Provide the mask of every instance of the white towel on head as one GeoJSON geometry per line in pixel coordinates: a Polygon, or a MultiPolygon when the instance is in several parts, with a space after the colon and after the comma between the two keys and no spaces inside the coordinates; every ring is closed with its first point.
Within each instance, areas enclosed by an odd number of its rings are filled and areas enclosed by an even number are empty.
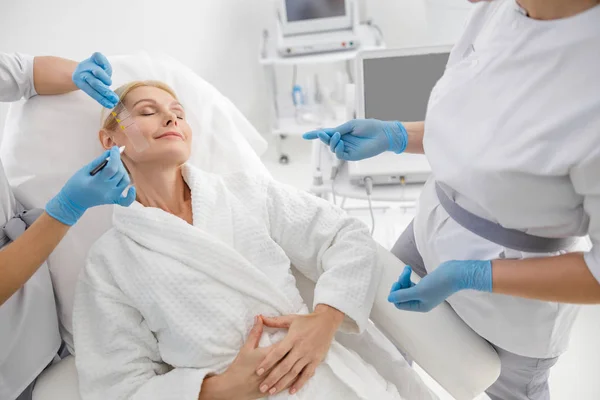
{"type": "MultiPolygon", "coordinates": [[[[182,172],[192,192],[193,225],[159,209],[139,205],[116,209],[113,229],[100,239],[93,248],[77,291],[74,314],[75,344],[83,399],[196,399],[206,374],[223,372],[235,358],[249,333],[255,315],[277,316],[291,314],[306,314],[308,310],[299,293],[290,270],[291,263],[316,283],[315,302],[331,305],[347,315],[341,329],[347,332],[360,332],[366,327],[380,275],[375,244],[369,236],[367,227],[327,202],[262,176],[257,177],[241,173],[220,177],[186,166],[182,172]]],[[[387,382],[355,353],[334,341],[325,360],[305,387],[292,397],[285,392],[271,398],[344,400],[351,399],[400,399],[397,388],[387,382]]],[[[268,346],[281,340],[286,332],[267,330],[262,336],[260,346],[268,346]]]]}

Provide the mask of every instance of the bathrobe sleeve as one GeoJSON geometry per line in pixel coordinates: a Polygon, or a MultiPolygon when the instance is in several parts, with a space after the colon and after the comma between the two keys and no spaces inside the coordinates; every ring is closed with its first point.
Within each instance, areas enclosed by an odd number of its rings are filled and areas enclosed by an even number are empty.
{"type": "Polygon", "coordinates": [[[370,236],[367,226],[359,220],[349,217],[343,210],[324,200],[287,185],[269,179],[267,185],[267,206],[271,237],[279,244],[299,271],[316,283],[314,305],[325,304],[342,311],[346,317],[340,329],[348,333],[358,333],[363,331],[366,327],[382,271],[378,261],[376,244],[370,236]]]}
{"type": "Polygon", "coordinates": [[[126,399],[131,400],[197,400],[204,377],[211,371],[188,368],[180,368],[172,369],[162,362],[157,341],[140,312],[128,300],[124,294],[120,291],[106,267],[107,260],[97,252],[92,251],[87,266],[79,280],[76,294],[73,319],[76,360],[82,400],[126,399]]]}

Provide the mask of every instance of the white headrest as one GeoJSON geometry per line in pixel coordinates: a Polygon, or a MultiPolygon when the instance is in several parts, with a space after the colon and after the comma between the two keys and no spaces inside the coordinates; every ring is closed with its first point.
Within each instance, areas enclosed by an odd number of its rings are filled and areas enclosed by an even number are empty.
{"type": "MultiPolygon", "coordinates": [[[[26,102],[13,105],[9,112],[0,154],[10,183],[18,200],[27,207],[44,207],[47,201],[57,193],[73,173],[102,152],[98,137],[101,120],[101,106],[81,91],[60,96],[37,96],[26,102]]],[[[109,57],[113,70],[113,88],[134,80],[160,80],[173,88],[186,109],[186,116],[193,130],[193,145],[191,163],[209,172],[222,173],[246,170],[268,173],[258,157],[266,150],[266,142],[233,104],[208,83],[177,61],[166,56],[150,56],[146,52],[130,56],[109,57]]],[[[72,346],[72,331],[71,315],[74,290],[77,277],[90,247],[111,225],[112,206],[91,209],[69,233],[48,260],[57,298],[64,339],[72,346]]]]}

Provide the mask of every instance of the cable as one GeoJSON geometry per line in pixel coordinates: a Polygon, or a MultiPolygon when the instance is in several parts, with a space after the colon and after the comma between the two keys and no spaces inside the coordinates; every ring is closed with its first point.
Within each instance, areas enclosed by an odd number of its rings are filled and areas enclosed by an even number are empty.
{"type": "Polygon", "coordinates": [[[378,33],[378,35],[376,39],[376,45],[379,46],[382,44],[383,40],[383,33],[381,29],[378,25],[373,22],[372,18],[369,18],[366,22],[366,24],[370,27],[375,29],[378,33]]]}
{"type": "Polygon", "coordinates": [[[331,188],[333,204],[336,205],[337,205],[337,203],[335,191],[335,181],[333,180],[331,180],[331,188]]]}
{"type": "Polygon", "coordinates": [[[297,65],[294,65],[293,68],[292,86],[293,89],[297,84],[297,65]]]}
{"type": "Polygon", "coordinates": [[[317,168],[314,173],[313,176],[313,185],[315,186],[319,186],[323,185],[323,178],[321,172],[319,168],[317,168]]]}
{"type": "Polygon", "coordinates": [[[337,205],[337,201],[335,191],[335,180],[337,176],[338,172],[338,164],[336,159],[333,164],[331,169],[330,178],[331,186],[332,198],[334,205],[337,205]]]}
{"type": "Polygon", "coordinates": [[[354,84],[354,78],[351,69],[351,61],[349,60],[345,62],[347,76],[350,84],[354,84]]]}
{"type": "Polygon", "coordinates": [[[373,210],[371,197],[373,186],[373,181],[371,177],[366,177],[364,180],[367,197],[369,208],[372,224],[371,232],[371,236],[373,236],[375,230],[376,224],[376,223],[373,210]]]}
{"type": "Polygon", "coordinates": [[[323,175],[321,170],[322,150],[325,145],[318,141],[314,141],[312,145],[312,154],[313,158],[312,162],[315,169],[313,173],[313,186],[319,186],[323,185],[323,175]]]}
{"type": "Polygon", "coordinates": [[[263,32],[263,38],[261,50],[261,57],[262,59],[266,59],[268,55],[268,47],[269,35],[269,31],[266,29],[264,29],[263,32]]]}

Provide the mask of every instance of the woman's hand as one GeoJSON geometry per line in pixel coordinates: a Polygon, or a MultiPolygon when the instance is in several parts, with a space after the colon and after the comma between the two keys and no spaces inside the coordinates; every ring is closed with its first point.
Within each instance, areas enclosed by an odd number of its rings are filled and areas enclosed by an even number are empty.
{"type": "Polygon", "coordinates": [[[331,151],[336,154],[338,159],[350,161],[355,161],[373,157],[386,151],[392,151],[398,154],[404,152],[407,147],[408,141],[408,134],[406,129],[402,123],[395,121],[382,121],[374,119],[361,119],[350,121],[336,128],[330,128],[313,131],[304,134],[303,138],[307,140],[319,139],[325,144],[329,146],[331,151]]]}
{"type": "Polygon", "coordinates": [[[69,179],[58,194],[47,203],[45,209],[48,215],[66,225],[73,226],[83,215],[87,209],[97,206],[109,204],[118,204],[125,207],[129,206],[135,201],[136,193],[134,186],[129,188],[126,197],[121,196],[123,192],[131,184],[129,175],[122,162],[119,148],[115,146],[90,163],[79,170],[69,179]],[[91,171],[109,157],[108,163],[100,172],[92,176],[91,171]]]}
{"type": "Polygon", "coordinates": [[[113,109],[117,104],[120,98],[109,88],[112,84],[112,68],[107,58],[102,53],[94,53],[91,57],[78,64],[72,76],[72,79],[76,86],[102,105],[109,109],[113,109]]]}
{"type": "Polygon", "coordinates": [[[272,349],[265,359],[256,370],[257,376],[267,376],[259,387],[262,394],[267,392],[271,395],[281,392],[291,385],[290,394],[294,394],[301,389],[306,382],[314,375],[316,369],[326,356],[335,335],[344,318],[343,313],[331,307],[320,304],[316,308],[314,313],[307,315],[292,315],[272,318],[262,317],[266,327],[289,329],[288,335],[280,343],[273,345],[272,349]]]}
{"type": "Polygon", "coordinates": [[[492,267],[490,261],[472,261],[449,261],[442,264],[436,269],[427,275],[416,286],[410,279],[412,271],[409,265],[405,268],[398,281],[393,284],[388,300],[401,310],[421,312],[429,312],[456,292],[469,289],[487,292],[492,292],[492,267]]]}
{"type": "Polygon", "coordinates": [[[264,394],[259,391],[259,386],[263,379],[256,375],[257,368],[271,350],[273,346],[265,348],[257,348],[263,332],[263,323],[260,317],[256,317],[255,323],[244,345],[233,362],[225,372],[220,375],[206,378],[203,384],[200,395],[199,400],[252,400],[263,398],[264,394]]]}

